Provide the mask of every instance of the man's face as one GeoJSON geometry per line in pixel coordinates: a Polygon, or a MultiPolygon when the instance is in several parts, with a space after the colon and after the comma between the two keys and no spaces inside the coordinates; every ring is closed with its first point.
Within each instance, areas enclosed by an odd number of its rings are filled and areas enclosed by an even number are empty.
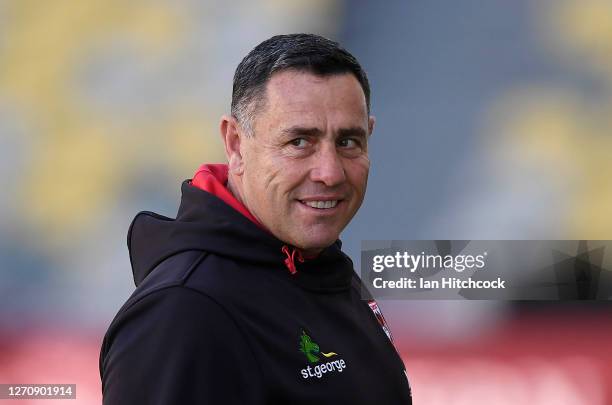
{"type": "Polygon", "coordinates": [[[315,254],[335,241],[361,205],[365,194],[370,162],[367,151],[367,144],[374,122],[373,118],[368,116],[364,93],[357,79],[351,73],[319,77],[310,73],[287,70],[273,75],[267,84],[265,106],[255,117],[253,137],[242,137],[240,147],[243,163],[242,182],[242,199],[253,215],[279,239],[304,250],[306,254],[315,254]]]}

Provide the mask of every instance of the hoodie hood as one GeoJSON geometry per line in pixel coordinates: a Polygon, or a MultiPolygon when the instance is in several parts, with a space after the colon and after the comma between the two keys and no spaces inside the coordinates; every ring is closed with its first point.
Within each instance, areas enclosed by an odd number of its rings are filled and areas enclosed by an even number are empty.
{"type": "MultiPolygon", "coordinates": [[[[219,197],[194,185],[192,180],[185,180],[181,186],[182,195],[181,202],[175,219],[147,211],[138,213],[130,226],[127,241],[135,284],[138,286],[151,271],[164,260],[178,253],[191,250],[207,252],[211,254],[228,257],[251,266],[262,266],[274,271],[282,272],[305,288],[318,291],[335,291],[349,288],[354,271],[351,260],[340,250],[342,244],[339,240],[321,252],[318,258],[303,260],[296,249],[279,240],[238,209],[226,202],[227,195],[219,197]]],[[[219,182],[229,194],[223,183],[219,182]]],[[[209,174],[214,177],[212,170],[209,174]]]]}
{"type": "Polygon", "coordinates": [[[265,228],[251,213],[229,190],[227,187],[229,169],[227,164],[203,164],[197,170],[192,180],[191,184],[198,188],[208,192],[216,196],[264,230],[265,228]]]}

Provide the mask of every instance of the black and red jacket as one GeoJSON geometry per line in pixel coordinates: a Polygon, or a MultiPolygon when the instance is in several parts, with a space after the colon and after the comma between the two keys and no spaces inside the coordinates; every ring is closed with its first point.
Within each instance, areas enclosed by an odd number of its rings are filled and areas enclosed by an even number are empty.
{"type": "Polygon", "coordinates": [[[268,233],[223,187],[227,174],[224,166],[206,166],[191,180],[182,184],[182,198],[176,220],[150,212],[141,212],[135,217],[128,234],[128,244],[136,289],[112,322],[105,336],[100,357],[100,367],[104,404],[112,405],[179,404],[309,404],[411,404],[410,390],[402,362],[371,307],[361,296],[361,283],[354,271],[352,262],[341,250],[339,241],[322,252],[317,258],[300,261],[300,253],[268,233]]]}

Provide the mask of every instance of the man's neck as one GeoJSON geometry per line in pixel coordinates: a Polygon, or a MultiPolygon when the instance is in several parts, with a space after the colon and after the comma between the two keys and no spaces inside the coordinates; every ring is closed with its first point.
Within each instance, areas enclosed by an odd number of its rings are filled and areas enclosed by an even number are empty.
{"type": "Polygon", "coordinates": [[[247,208],[252,215],[254,215],[253,213],[245,203],[244,199],[242,198],[241,193],[238,192],[237,188],[234,184],[234,182],[231,173],[228,176],[226,187],[231,194],[242,204],[247,208]]]}

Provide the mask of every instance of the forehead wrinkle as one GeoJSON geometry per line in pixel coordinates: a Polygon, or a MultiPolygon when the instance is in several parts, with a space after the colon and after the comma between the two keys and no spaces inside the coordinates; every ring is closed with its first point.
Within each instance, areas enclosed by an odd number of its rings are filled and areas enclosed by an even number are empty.
{"type": "Polygon", "coordinates": [[[269,133],[277,133],[287,134],[290,127],[319,128],[323,134],[331,132],[335,136],[339,136],[340,129],[362,126],[354,118],[363,117],[363,127],[368,133],[368,116],[363,93],[357,81],[352,76],[344,77],[345,75],[325,77],[314,76],[308,73],[299,73],[288,71],[275,74],[266,87],[268,117],[273,119],[267,123],[265,130],[269,133]],[[347,86],[346,78],[354,81],[355,86],[347,86]],[[310,91],[302,91],[306,85],[310,91]],[[328,127],[331,122],[335,124],[333,128],[328,127]],[[341,78],[345,83],[337,81],[341,78]],[[348,87],[349,93],[345,93],[348,87]]]}

